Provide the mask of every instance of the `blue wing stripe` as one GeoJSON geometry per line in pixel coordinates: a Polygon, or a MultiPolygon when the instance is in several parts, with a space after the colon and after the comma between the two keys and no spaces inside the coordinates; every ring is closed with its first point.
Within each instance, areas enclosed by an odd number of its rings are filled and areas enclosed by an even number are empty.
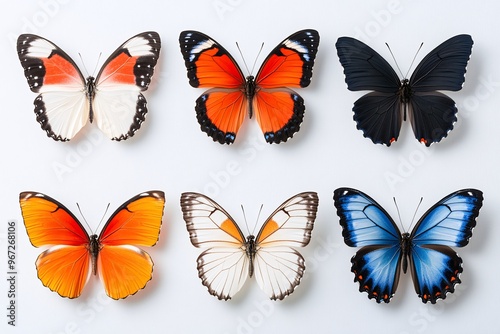
{"type": "Polygon", "coordinates": [[[367,195],[355,189],[344,188],[340,188],[334,191],[334,200],[343,230],[344,241],[349,246],[354,247],[372,245],[399,245],[401,238],[399,230],[392,219],[382,207],[367,195]]]}
{"type": "Polygon", "coordinates": [[[441,245],[462,247],[466,245],[469,239],[472,235],[472,230],[476,224],[475,220],[478,215],[483,199],[482,192],[475,189],[466,189],[455,192],[444,198],[428,210],[419,221],[413,230],[411,238],[414,244],[421,245],[441,245]]]}

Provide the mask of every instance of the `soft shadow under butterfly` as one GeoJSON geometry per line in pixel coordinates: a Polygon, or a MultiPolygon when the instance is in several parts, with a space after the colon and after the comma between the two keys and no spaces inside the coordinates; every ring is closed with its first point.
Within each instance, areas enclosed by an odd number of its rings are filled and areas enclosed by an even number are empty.
{"type": "Polygon", "coordinates": [[[471,53],[473,42],[470,35],[457,35],[444,42],[429,53],[419,64],[409,79],[405,78],[401,81],[396,73],[386,60],[381,57],[378,53],[361,41],[348,37],[340,37],[336,44],[337,51],[340,62],[344,68],[345,80],[349,90],[354,91],[366,90],[374,91],[359,98],[354,104],[353,110],[358,129],[363,131],[364,136],[369,138],[375,143],[389,146],[398,139],[402,123],[406,119],[407,111],[416,139],[428,146],[435,142],[440,142],[451,131],[456,120],[457,107],[452,99],[439,91],[458,91],[462,88],[465,78],[466,67],[471,53]]]}
{"type": "Polygon", "coordinates": [[[36,261],[38,276],[44,286],[64,297],[73,298],[79,297],[90,276],[99,274],[107,295],[114,299],[125,298],[144,288],[148,281],[152,279],[153,262],[149,254],[136,246],[154,246],[158,240],[165,202],[164,193],[160,191],[149,191],[137,195],[124,203],[113,213],[103,228],[99,236],[95,234],[89,235],[74,215],[63,205],[49,196],[34,192],[21,192],[20,197],[20,204],[26,230],[32,245],[36,247],[49,246],[49,248],[40,254],[36,261]]]}
{"type": "Polygon", "coordinates": [[[184,31],[180,33],[179,42],[187,70],[190,85],[194,87],[210,88],[197,99],[195,108],[198,121],[202,131],[221,144],[232,144],[247,113],[251,119],[254,113],[267,143],[278,143],[285,142],[297,132],[303,119],[305,108],[303,98],[290,88],[304,88],[310,84],[314,62],[320,38],[316,30],[309,29],[299,31],[288,37],[269,53],[255,77],[251,75],[245,78],[239,66],[229,52],[209,36],[196,31],[184,31]]]}
{"type": "Polygon", "coordinates": [[[88,121],[93,122],[111,139],[119,141],[131,138],[141,126],[147,113],[146,100],[141,92],[148,89],[160,52],[161,42],[158,33],[150,31],[138,34],[125,42],[108,57],[95,79],[91,76],[85,79],[75,63],[63,50],[45,38],[31,34],[21,34],[17,41],[17,52],[31,91],[39,94],[34,101],[36,118],[47,135],[57,141],[69,141],[85,126],[88,121]]]}
{"type": "Polygon", "coordinates": [[[203,284],[207,287],[210,294],[217,296],[219,300],[227,300],[233,297],[242,287],[247,278],[254,276],[261,289],[273,300],[281,300],[293,292],[295,288],[300,282],[305,269],[305,261],[301,254],[292,247],[305,247],[310,240],[318,205],[318,195],[313,192],[305,192],[293,196],[278,207],[263,224],[257,236],[250,235],[246,238],[234,220],[221,206],[206,196],[196,193],[182,193],[180,201],[181,207],[192,244],[196,247],[208,248],[200,254],[197,260],[197,269],[203,284]]]}
{"type": "Polygon", "coordinates": [[[481,191],[474,189],[459,190],[445,197],[434,205],[421,217],[410,234],[406,232],[402,234],[390,216],[377,202],[359,190],[347,188],[340,188],[334,191],[334,202],[343,229],[342,234],[347,245],[353,247],[362,247],[351,259],[352,265],[351,270],[354,274],[354,281],[359,282],[359,292],[367,291],[369,299],[373,298],[379,303],[383,301],[388,303],[396,291],[402,266],[404,274],[409,266],[416,293],[424,303],[430,302],[434,304],[439,299],[445,299],[447,293],[454,293],[455,285],[460,283],[459,275],[462,271],[462,260],[450,246],[461,247],[467,245],[483,202],[483,196],[481,191]]]}

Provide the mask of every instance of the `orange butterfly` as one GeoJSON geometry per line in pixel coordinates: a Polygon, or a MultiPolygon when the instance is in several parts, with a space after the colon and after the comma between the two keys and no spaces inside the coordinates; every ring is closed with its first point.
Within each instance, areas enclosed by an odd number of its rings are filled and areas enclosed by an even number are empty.
{"type": "Polygon", "coordinates": [[[21,192],[20,197],[20,204],[27,233],[33,246],[51,246],[37,257],[36,264],[38,275],[44,286],[64,297],[73,298],[79,297],[91,274],[99,275],[108,296],[114,299],[121,299],[133,294],[144,287],[152,277],[153,262],[149,254],[134,245],[153,246],[157,242],[161,226],[165,200],[163,191],[148,191],[140,194],[132,198],[119,207],[111,216],[103,228],[99,236],[95,234],[89,235],[74,215],[63,205],[51,197],[35,192],[21,192]]]}
{"type": "Polygon", "coordinates": [[[221,144],[229,144],[233,143],[247,112],[250,118],[255,114],[267,143],[276,143],[285,142],[297,132],[303,119],[305,108],[303,98],[290,88],[304,88],[310,84],[314,62],[320,39],[317,30],[308,29],[296,32],[287,38],[271,51],[263,63],[255,77],[251,75],[245,78],[234,58],[217,42],[205,34],[195,31],[184,31],[180,33],[179,41],[191,86],[203,88],[214,87],[204,93],[197,99],[195,109],[201,130],[221,144]]]}

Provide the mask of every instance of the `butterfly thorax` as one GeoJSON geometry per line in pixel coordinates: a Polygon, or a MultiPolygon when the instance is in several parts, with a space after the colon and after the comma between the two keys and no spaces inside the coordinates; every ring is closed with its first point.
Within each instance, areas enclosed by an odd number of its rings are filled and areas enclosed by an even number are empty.
{"type": "Polygon", "coordinates": [[[101,248],[100,244],[98,240],[98,235],[94,234],[90,236],[89,248],[89,252],[91,257],[92,268],[92,272],[95,276],[97,273],[97,259],[99,252],[101,248]]]}
{"type": "Polygon", "coordinates": [[[95,78],[91,76],[89,76],[86,81],[86,92],[85,92],[90,104],[89,117],[90,123],[94,122],[93,121],[93,110],[92,108],[93,102],[95,95],[95,78]]]}
{"type": "Polygon", "coordinates": [[[253,235],[249,235],[246,242],[245,243],[245,250],[249,260],[249,276],[252,277],[254,272],[253,261],[255,257],[256,251],[255,237],[253,235]]]}
{"type": "Polygon", "coordinates": [[[404,106],[404,119],[406,122],[406,111],[407,105],[409,102],[413,93],[409,84],[409,79],[405,79],[401,81],[401,85],[399,89],[398,94],[400,97],[400,101],[404,106]]]}
{"type": "Polygon", "coordinates": [[[410,233],[406,232],[402,234],[401,243],[400,241],[402,256],[402,263],[403,271],[406,275],[408,263],[408,259],[407,259],[410,252],[410,233]]]}
{"type": "Polygon", "coordinates": [[[250,118],[252,118],[253,114],[252,102],[253,98],[255,95],[256,87],[255,80],[254,76],[250,75],[246,77],[245,87],[245,94],[247,98],[248,104],[249,119],[250,118]]]}

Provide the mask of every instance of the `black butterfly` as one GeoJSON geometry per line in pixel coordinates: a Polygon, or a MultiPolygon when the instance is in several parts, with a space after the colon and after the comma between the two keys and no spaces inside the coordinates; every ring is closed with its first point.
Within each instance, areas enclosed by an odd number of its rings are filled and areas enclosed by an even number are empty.
{"type": "Polygon", "coordinates": [[[453,129],[453,125],[456,120],[457,109],[454,101],[437,90],[457,91],[461,89],[465,79],[466,67],[471,53],[473,42],[470,35],[457,35],[444,42],[429,53],[418,65],[410,78],[401,80],[388,62],[375,51],[361,41],[348,37],[340,37],[336,44],[337,52],[341,63],[344,68],[345,80],[350,91],[368,90],[373,91],[359,98],[353,105],[354,119],[357,123],[357,128],[363,131],[365,137],[369,138],[375,143],[385,144],[389,146],[398,138],[402,121],[401,107],[403,107],[403,119],[406,120],[407,109],[416,139],[428,146],[435,142],[439,142],[453,129]]]}

